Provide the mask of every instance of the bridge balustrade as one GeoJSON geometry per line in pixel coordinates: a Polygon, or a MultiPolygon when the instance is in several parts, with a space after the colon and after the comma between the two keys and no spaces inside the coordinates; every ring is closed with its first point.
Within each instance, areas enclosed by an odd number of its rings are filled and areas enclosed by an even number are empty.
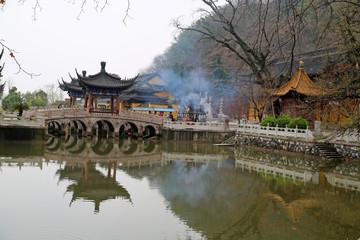
{"type": "Polygon", "coordinates": [[[38,110],[38,113],[43,113],[47,118],[64,117],[84,117],[89,115],[88,112],[88,110],[83,108],[63,108],[59,109],[42,109],[38,110]]]}

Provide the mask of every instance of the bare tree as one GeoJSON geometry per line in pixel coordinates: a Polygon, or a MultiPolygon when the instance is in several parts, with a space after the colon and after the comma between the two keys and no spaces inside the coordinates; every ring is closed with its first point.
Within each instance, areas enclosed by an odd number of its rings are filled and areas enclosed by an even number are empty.
{"type": "Polygon", "coordinates": [[[326,7],[331,10],[329,19],[324,30],[323,36],[334,44],[341,53],[331,57],[332,61],[326,66],[316,80],[317,84],[321,86],[324,90],[324,94],[315,98],[309,99],[308,104],[305,108],[311,110],[311,103],[315,103],[316,109],[320,114],[322,122],[328,122],[337,124],[339,132],[343,132],[349,129],[356,129],[360,134],[360,70],[359,66],[360,52],[360,0],[334,0],[325,2],[326,7]]]}
{"type": "Polygon", "coordinates": [[[302,18],[304,14],[312,5],[314,1],[307,1],[306,5],[303,1],[289,0],[282,1],[280,0],[268,1],[225,0],[226,5],[220,7],[217,0],[201,0],[211,11],[205,9],[201,9],[202,17],[202,21],[198,21],[198,23],[188,27],[182,26],[179,21],[175,21],[175,25],[179,30],[199,32],[203,38],[215,41],[221,46],[226,48],[234,54],[244,63],[248,71],[252,73],[258,84],[268,87],[278,84],[275,80],[278,76],[272,72],[269,65],[271,61],[276,58],[291,62],[285,71],[280,71],[289,78],[292,72],[295,49],[299,35],[304,27],[304,22],[302,18]]]}

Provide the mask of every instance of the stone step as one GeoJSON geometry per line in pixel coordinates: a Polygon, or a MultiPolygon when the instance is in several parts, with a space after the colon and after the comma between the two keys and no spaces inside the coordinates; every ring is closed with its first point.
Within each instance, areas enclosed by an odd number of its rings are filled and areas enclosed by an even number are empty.
{"type": "Polygon", "coordinates": [[[326,158],[327,159],[339,160],[344,159],[343,156],[338,153],[335,148],[330,145],[330,144],[323,143],[321,144],[316,144],[316,145],[319,150],[320,156],[322,156],[326,158]]]}

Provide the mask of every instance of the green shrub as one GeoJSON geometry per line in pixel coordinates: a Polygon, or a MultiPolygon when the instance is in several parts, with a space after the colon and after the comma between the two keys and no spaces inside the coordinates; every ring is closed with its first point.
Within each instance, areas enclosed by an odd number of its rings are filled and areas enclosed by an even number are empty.
{"type": "Polygon", "coordinates": [[[291,120],[288,126],[290,128],[296,128],[297,125],[298,127],[298,129],[306,129],[309,124],[308,125],[308,121],[300,117],[296,118],[295,118],[291,120]]]}
{"type": "Polygon", "coordinates": [[[259,125],[263,126],[267,126],[269,124],[270,127],[274,127],[277,125],[275,124],[276,120],[273,116],[270,115],[268,116],[262,120],[261,124],[259,125]]]}
{"type": "Polygon", "coordinates": [[[275,123],[275,127],[277,123],[278,127],[283,127],[283,128],[290,123],[291,119],[289,115],[285,115],[281,114],[276,120],[275,123]]]}

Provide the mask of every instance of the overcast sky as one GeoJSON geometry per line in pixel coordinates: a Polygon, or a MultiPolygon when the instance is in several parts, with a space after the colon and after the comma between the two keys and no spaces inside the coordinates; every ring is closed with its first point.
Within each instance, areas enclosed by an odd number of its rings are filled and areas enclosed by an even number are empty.
{"type": "Polygon", "coordinates": [[[5,62],[2,81],[9,81],[22,92],[33,91],[52,83],[57,84],[57,80],[63,77],[65,81],[70,81],[68,73],[75,77],[75,68],[80,72],[85,69],[89,74],[94,74],[100,71],[100,61],[107,61],[106,70],[111,73],[115,73],[123,77],[131,78],[150,65],[154,57],[164,52],[174,40],[175,29],[171,24],[171,20],[181,17],[182,21],[189,24],[196,19],[196,10],[203,5],[200,0],[130,0],[130,13],[131,19],[127,19],[125,27],[123,20],[126,8],[127,0],[107,0],[112,5],[107,5],[102,12],[96,12],[93,1],[89,0],[84,13],[77,19],[80,9],[80,0],[74,5],[72,0],[40,0],[42,11],[36,14],[37,21],[33,20],[33,7],[35,0],[26,0],[25,5],[20,6],[16,0],[7,0],[4,10],[0,12],[1,31],[0,36],[4,44],[16,50],[14,54],[24,69],[29,72],[42,75],[31,78],[23,73],[16,74],[19,69],[7,52],[0,63],[5,62]]]}

